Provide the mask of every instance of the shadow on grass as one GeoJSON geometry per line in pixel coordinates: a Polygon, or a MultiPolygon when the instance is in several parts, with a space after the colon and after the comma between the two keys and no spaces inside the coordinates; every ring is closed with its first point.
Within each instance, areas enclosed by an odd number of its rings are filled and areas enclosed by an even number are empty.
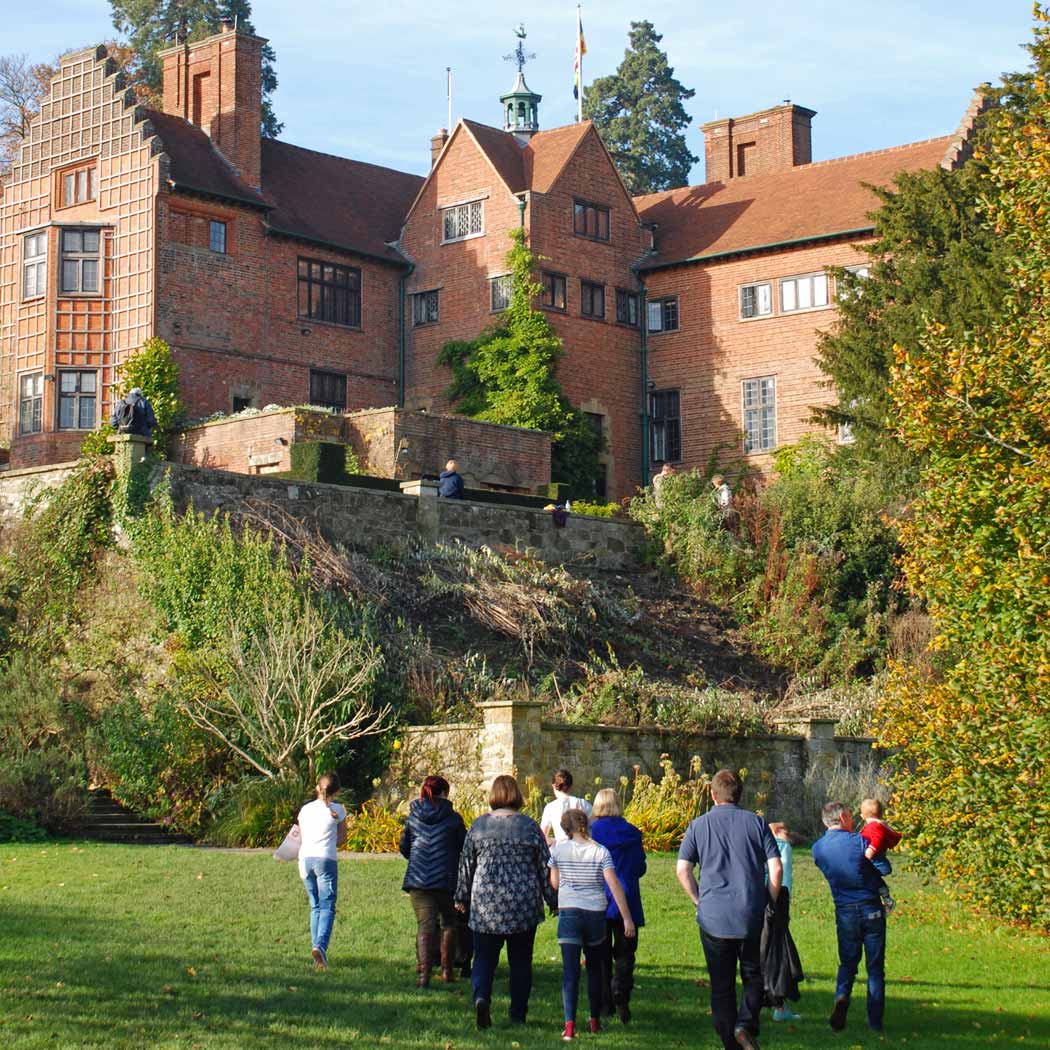
{"type": "MultiPolygon", "coordinates": [[[[174,929],[115,916],[101,921],[68,908],[18,908],[0,916],[0,1039],[14,1046],[168,1046],[280,1048],[352,1043],[364,1046],[433,1047],[548,1046],[560,1027],[560,967],[549,959],[550,945],[538,946],[529,1026],[508,1028],[505,965],[497,976],[493,1031],[475,1031],[468,982],[416,991],[409,942],[394,931],[355,954],[355,945],[368,939],[346,922],[327,975],[311,971],[305,948],[276,941],[264,954],[243,941],[226,945],[221,931],[198,933],[187,915],[185,927],[174,929]]],[[[698,960],[649,965],[642,946],[633,1024],[626,1030],[614,1022],[604,1042],[611,1047],[637,1048],[717,1045],[709,1025],[706,975],[698,960]]],[[[1050,1020],[927,1001],[907,992],[915,984],[937,989],[935,982],[915,982],[890,986],[887,1019],[888,1039],[906,1038],[908,1047],[977,1046],[987,1042],[1024,1039],[1026,1045],[1050,1045],[1050,1020]]],[[[807,1020],[791,1027],[765,1023],[763,1044],[788,1049],[844,1045],[826,1026],[830,981],[806,989],[800,1010],[807,1020]]],[[[859,983],[848,1032],[849,1046],[877,1044],[864,1027],[863,985],[859,983]]],[[[994,992],[995,974],[974,988],[994,992]]],[[[587,1017],[584,998],[579,1016],[587,1017]]]]}

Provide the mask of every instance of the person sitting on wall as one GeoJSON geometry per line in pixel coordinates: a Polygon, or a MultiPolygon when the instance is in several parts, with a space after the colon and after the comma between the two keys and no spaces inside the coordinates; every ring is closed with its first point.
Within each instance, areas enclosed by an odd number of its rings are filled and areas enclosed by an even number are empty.
{"type": "Polygon", "coordinates": [[[152,406],[139,387],[133,387],[114,407],[110,423],[119,433],[136,435],[150,438],[157,425],[157,420],[152,406]]]}
{"type": "Polygon", "coordinates": [[[457,462],[451,458],[446,464],[444,471],[440,474],[438,492],[439,497],[454,499],[464,499],[465,487],[462,476],[458,473],[457,462]]]}

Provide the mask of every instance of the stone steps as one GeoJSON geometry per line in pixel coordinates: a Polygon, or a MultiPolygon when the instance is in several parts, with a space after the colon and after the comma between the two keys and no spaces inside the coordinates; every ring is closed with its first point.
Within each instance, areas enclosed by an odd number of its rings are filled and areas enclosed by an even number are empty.
{"type": "Polygon", "coordinates": [[[164,825],[136,815],[124,807],[112,797],[107,788],[92,790],[89,803],[81,820],[78,832],[85,838],[101,841],[126,844],[159,845],[186,843],[189,839],[172,831],[164,825]]]}

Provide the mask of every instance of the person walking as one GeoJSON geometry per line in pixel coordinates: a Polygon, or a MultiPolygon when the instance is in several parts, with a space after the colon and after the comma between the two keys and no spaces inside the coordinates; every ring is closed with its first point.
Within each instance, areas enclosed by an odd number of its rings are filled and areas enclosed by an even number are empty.
{"type": "Polygon", "coordinates": [[[557,901],[548,876],[549,851],[543,834],[534,820],[520,812],[525,802],[515,778],[503,774],[494,778],[489,795],[490,812],[477,818],[470,827],[461,854],[455,901],[456,909],[468,914],[474,942],[472,985],[477,1027],[482,1030],[491,1026],[491,1002],[494,974],[505,943],[510,973],[510,1021],[525,1024],[532,983],[532,959],[536,929],[544,919],[544,903],[554,908],[557,901]]]}
{"type": "Polygon", "coordinates": [[[882,877],[865,854],[868,844],[862,836],[853,832],[853,814],[847,806],[839,802],[830,802],[821,810],[826,833],[813,844],[812,853],[814,863],[827,879],[834,902],[839,961],[836,984],[836,997],[829,1023],[833,1030],[840,1031],[845,1027],[854,982],[862,953],[865,957],[867,976],[867,1017],[869,1028],[876,1032],[883,1031],[885,995],[886,911],[880,894],[884,884],[882,877]]]}
{"type": "Polygon", "coordinates": [[[590,833],[592,840],[608,849],[612,857],[616,874],[621,884],[636,931],[634,937],[627,937],[621,911],[610,890],[606,885],[606,940],[604,946],[602,966],[603,990],[603,1014],[609,1014],[615,1009],[622,1023],[627,1024],[631,1020],[630,1006],[639,929],[645,922],[640,893],[639,881],[646,872],[646,858],[640,830],[622,816],[619,797],[614,789],[604,788],[597,792],[593,806],[590,833]]]}
{"type": "Polygon", "coordinates": [[[558,939],[563,961],[563,980],[562,993],[565,1024],[562,1037],[566,1042],[574,1039],[582,952],[586,958],[588,975],[589,1023],[590,1031],[595,1034],[601,1030],[600,1018],[603,1004],[603,982],[606,933],[606,891],[611,894],[623,919],[624,935],[632,939],[636,932],[631,913],[609,851],[588,836],[588,816],[581,809],[565,811],[560,821],[567,838],[553,847],[550,858],[551,884],[558,894],[558,939]]]}
{"type": "Polygon", "coordinates": [[[465,484],[463,478],[458,472],[458,467],[455,460],[449,459],[444,470],[439,477],[438,496],[446,498],[463,500],[465,493],[465,484]]]}
{"type": "Polygon", "coordinates": [[[569,770],[562,768],[554,773],[551,786],[555,797],[551,802],[547,803],[541,815],[540,826],[549,846],[561,841],[565,841],[567,837],[562,828],[561,819],[565,812],[571,809],[581,809],[589,818],[592,811],[591,803],[585,799],[570,794],[574,778],[569,770]]]}
{"type": "Polygon", "coordinates": [[[767,898],[777,901],[783,873],[779,850],[767,824],[760,817],[738,806],[744,786],[736,773],[724,768],[713,776],[710,789],[713,807],[688,827],[678,855],[677,878],[695,906],[701,941],[709,976],[712,1022],[726,1049],[758,1050],[760,1015],[763,1004],[763,979],[760,961],[760,943],[767,898]],[[738,1009],[735,991],[738,964],[744,995],[738,1009]],[[700,864],[699,887],[693,869],[700,864]]]}
{"type": "Polygon", "coordinates": [[[425,778],[418,798],[411,802],[408,817],[400,839],[400,852],[408,861],[402,889],[409,894],[417,922],[416,949],[418,988],[427,987],[439,949],[442,981],[454,983],[459,919],[453,903],[460,855],[466,835],[465,823],[449,801],[450,784],[443,777],[432,775],[425,778]]]}
{"type": "Polygon", "coordinates": [[[311,955],[317,968],[326,971],[328,964],[328,949],[334,923],[338,885],[337,849],[345,843],[347,834],[346,809],[333,799],[340,789],[339,777],[334,773],[326,773],[319,778],[316,787],[316,799],[301,808],[297,818],[300,834],[299,869],[310,904],[311,955]]]}

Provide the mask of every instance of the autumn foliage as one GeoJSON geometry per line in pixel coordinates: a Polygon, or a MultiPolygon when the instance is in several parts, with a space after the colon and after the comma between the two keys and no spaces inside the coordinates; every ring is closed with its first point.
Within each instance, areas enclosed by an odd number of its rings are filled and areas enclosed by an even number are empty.
{"type": "MultiPolygon", "coordinates": [[[[993,189],[983,204],[988,224],[1008,248],[1010,289],[1000,321],[954,339],[942,325],[932,323],[921,345],[897,347],[892,389],[898,435],[926,463],[920,495],[901,527],[906,585],[928,608],[937,625],[936,660],[925,670],[897,667],[878,718],[881,743],[897,748],[895,813],[920,864],[943,879],[962,898],[1000,916],[1050,928],[1050,716],[1050,85],[1037,71],[1033,100],[1026,114],[1002,110],[984,156],[993,189]]],[[[1050,13],[1036,7],[1037,29],[1031,49],[1036,71],[1050,68],[1050,13]]]]}

